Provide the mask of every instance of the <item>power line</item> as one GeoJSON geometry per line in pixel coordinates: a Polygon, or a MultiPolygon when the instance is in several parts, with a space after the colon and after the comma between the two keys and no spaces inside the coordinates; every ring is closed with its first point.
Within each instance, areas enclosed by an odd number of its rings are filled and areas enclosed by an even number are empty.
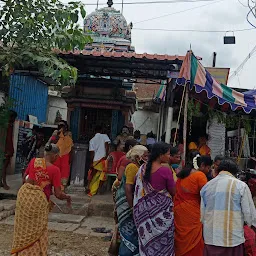
{"type": "MultiPolygon", "coordinates": [[[[161,0],[159,1],[148,1],[130,2],[115,2],[114,5],[137,5],[154,4],[164,4],[181,3],[189,3],[206,2],[211,2],[216,0],[161,0]]],[[[88,3],[84,2],[82,3],[86,6],[106,6],[106,3],[88,3]]],[[[0,2],[0,6],[4,6],[5,4],[0,2]]]]}
{"type": "Polygon", "coordinates": [[[243,61],[237,68],[234,72],[233,71],[229,78],[229,81],[233,79],[237,74],[238,76],[238,73],[242,70],[244,66],[247,62],[253,55],[256,51],[256,44],[254,47],[243,61]]]}
{"type": "Polygon", "coordinates": [[[185,29],[167,29],[155,28],[157,29],[151,28],[133,28],[133,30],[148,31],[168,32],[190,32],[207,33],[218,33],[235,32],[242,32],[247,31],[256,30],[255,28],[247,28],[243,29],[229,30],[230,29],[224,30],[203,30],[185,29]]]}
{"type": "Polygon", "coordinates": [[[239,0],[238,1],[243,7],[247,8],[248,6],[244,4],[239,0]]]}
{"type": "MultiPolygon", "coordinates": [[[[252,27],[256,28],[256,26],[255,25],[251,23],[249,19],[251,13],[254,17],[255,19],[256,17],[256,16],[254,12],[255,12],[255,10],[256,6],[252,7],[250,5],[250,0],[248,0],[248,5],[249,11],[246,17],[247,21],[252,27]]],[[[254,4],[256,3],[252,0],[252,1],[254,4]]]]}
{"type": "MultiPolygon", "coordinates": [[[[132,2],[115,2],[114,5],[137,5],[154,4],[164,4],[181,3],[189,3],[206,2],[212,2],[216,0],[161,0],[159,1],[150,1],[132,2]]],[[[86,7],[87,6],[93,6],[97,5],[106,6],[106,3],[84,3],[86,7]]]]}
{"type": "Polygon", "coordinates": [[[186,12],[197,9],[214,4],[224,1],[226,0],[218,0],[220,1],[216,1],[203,5],[191,8],[182,10],[180,11],[175,12],[164,15],[158,16],[144,20],[136,22],[133,23],[135,24],[141,23],[145,22],[158,19],[163,18],[165,17],[174,15],[186,12]]]}

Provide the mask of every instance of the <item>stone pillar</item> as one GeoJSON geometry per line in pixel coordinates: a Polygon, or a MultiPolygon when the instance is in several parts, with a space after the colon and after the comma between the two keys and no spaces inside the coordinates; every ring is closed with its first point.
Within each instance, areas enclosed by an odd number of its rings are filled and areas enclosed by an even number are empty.
{"type": "Polygon", "coordinates": [[[112,110],[112,115],[111,130],[111,135],[113,141],[116,137],[118,132],[118,110],[112,110]]]}
{"type": "Polygon", "coordinates": [[[85,175],[86,167],[86,162],[88,150],[88,144],[83,144],[75,143],[73,149],[73,160],[71,168],[71,174],[70,185],[67,192],[76,194],[79,193],[84,193],[85,191],[85,179],[87,175],[85,175]]]}
{"type": "Polygon", "coordinates": [[[77,141],[79,138],[79,134],[80,118],[80,114],[81,110],[80,107],[75,107],[71,113],[70,116],[70,129],[72,133],[73,139],[75,141],[77,141]]]}

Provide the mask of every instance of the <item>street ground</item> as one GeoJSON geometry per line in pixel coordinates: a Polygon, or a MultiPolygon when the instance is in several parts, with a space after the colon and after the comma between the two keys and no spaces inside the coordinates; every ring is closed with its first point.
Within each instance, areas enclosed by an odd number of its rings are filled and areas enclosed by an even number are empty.
{"type": "MultiPolygon", "coordinates": [[[[90,199],[83,193],[78,194],[72,194],[72,210],[66,208],[66,202],[59,201],[55,197],[51,198],[54,202],[58,204],[49,215],[49,221],[48,225],[49,233],[49,241],[48,256],[107,256],[107,253],[110,242],[111,235],[114,228],[113,209],[113,202],[111,193],[107,193],[103,195],[98,195],[90,199]],[[94,230],[96,229],[104,230],[104,232],[94,230]]],[[[15,201],[18,190],[21,185],[21,179],[20,175],[11,175],[7,177],[11,190],[5,191],[0,188],[0,256],[10,256],[13,232],[14,221],[15,201]]]]}
{"type": "MultiPolygon", "coordinates": [[[[90,237],[85,235],[79,234],[75,234],[71,232],[49,231],[49,255],[56,256],[107,256],[108,246],[109,246],[109,242],[104,241],[103,238],[97,237],[90,237]]],[[[0,256],[10,256],[11,245],[12,241],[13,231],[13,226],[1,224],[0,227],[0,256]]]]}
{"type": "MultiPolygon", "coordinates": [[[[108,256],[109,239],[114,228],[113,207],[112,195],[108,193],[103,195],[98,195],[89,200],[85,195],[72,195],[73,202],[72,205],[73,208],[71,212],[66,212],[65,205],[66,203],[57,200],[53,198],[58,205],[61,211],[59,211],[57,207],[53,212],[49,214],[49,221],[48,225],[49,233],[49,241],[48,256],[108,256]],[[99,232],[94,229],[103,229],[107,232],[99,232]]],[[[15,203],[15,196],[21,184],[19,175],[8,176],[12,190],[4,194],[0,188],[0,206],[0,256],[9,256],[11,248],[13,232],[15,203]]],[[[256,205],[256,196],[254,199],[256,205]]]]}

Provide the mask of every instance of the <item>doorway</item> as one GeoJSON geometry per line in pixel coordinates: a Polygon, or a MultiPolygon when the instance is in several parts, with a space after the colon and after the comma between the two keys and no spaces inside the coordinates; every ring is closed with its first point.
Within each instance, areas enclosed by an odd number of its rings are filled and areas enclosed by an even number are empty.
{"type": "Polygon", "coordinates": [[[80,134],[84,137],[86,137],[89,141],[95,134],[95,129],[97,125],[98,125],[102,126],[103,132],[104,133],[108,135],[110,138],[111,132],[112,114],[112,110],[106,109],[83,108],[82,108],[81,113],[81,119],[80,134]]]}

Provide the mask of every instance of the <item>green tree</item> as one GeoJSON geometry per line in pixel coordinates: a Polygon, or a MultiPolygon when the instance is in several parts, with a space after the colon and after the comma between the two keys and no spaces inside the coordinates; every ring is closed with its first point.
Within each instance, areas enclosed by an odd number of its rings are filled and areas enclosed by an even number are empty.
{"type": "MultiPolygon", "coordinates": [[[[65,4],[58,0],[0,0],[0,68],[6,77],[5,82],[8,85],[10,75],[15,69],[32,70],[39,71],[41,75],[52,78],[57,81],[59,85],[71,84],[75,84],[77,77],[77,69],[71,66],[62,59],[58,57],[57,52],[59,50],[69,51],[75,49],[83,49],[86,43],[90,42],[91,38],[85,35],[83,31],[78,24],[79,17],[84,18],[86,14],[84,6],[81,2],[72,2],[65,4]]],[[[5,140],[6,128],[8,124],[10,103],[12,104],[10,99],[6,99],[6,103],[0,106],[0,132],[1,136],[0,143],[0,170],[3,161],[5,140]]]]}
{"type": "Polygon", "coordinates": [[[46,77],[50,77],[62,83],[75,83],[77,76],[77,69],[71,66],[62,59],[58,57],[57,50],[69,51],[75,49],[83,49],[86,43],[90,42],[91,38],[85,35],[83,31],[79,26],[78,22],[80,15],[83,19],[86,14],[84,6],[81,2],[71,2],[64,4],[58,0],[0,0],[0,67],[5,75],[9,75],[15,69],[19,68],[33,70],[37,70],[46,77]]]}

